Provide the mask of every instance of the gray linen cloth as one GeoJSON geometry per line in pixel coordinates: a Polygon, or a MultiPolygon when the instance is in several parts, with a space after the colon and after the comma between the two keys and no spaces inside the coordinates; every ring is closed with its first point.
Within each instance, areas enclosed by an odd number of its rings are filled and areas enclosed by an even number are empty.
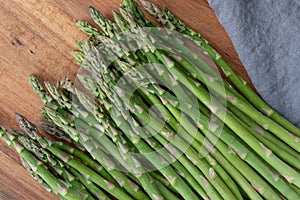
{"type": "Polygon", "coordinates": [[[257,90],[266,102],[288,119],[300,128],[300,0],[208,0],[211,6],[215,11],[219,20],[226,30],[230,37],[238,53],[240,58],[255,86],[257,90]]]}

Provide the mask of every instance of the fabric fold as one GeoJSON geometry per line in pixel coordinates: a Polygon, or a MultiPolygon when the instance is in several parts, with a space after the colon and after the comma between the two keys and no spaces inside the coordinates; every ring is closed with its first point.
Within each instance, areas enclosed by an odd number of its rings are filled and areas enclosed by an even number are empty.
{"type": "Polygon", "coordinates": [[[287,0],[283,1],[273,0],[249,0],[245,1],[235,0],[229,0],[225,1],[219,0],[208,0],[211,6],[214,10],[220,22],[224,27],[231,39],[243,64],[248,72],[253,83],[259,93],[267,103],[300,128],[300,0],[287,0]]]}

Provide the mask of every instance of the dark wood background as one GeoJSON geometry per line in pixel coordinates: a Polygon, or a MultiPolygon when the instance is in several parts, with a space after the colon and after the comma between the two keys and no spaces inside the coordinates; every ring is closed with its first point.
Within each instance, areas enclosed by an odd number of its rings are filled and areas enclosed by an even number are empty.
{"type": "MultiPolygon", "coordinates": [[[[40,119],[39,110],[43,104],[31,89],[28,83],[28,76],[33,73],[43,80],[54,82],[64,76],[74,79],[77,72],[78,68],[72,57],[71,52],[76,49],[73,41],[83,39],[86,35],[79,31],[74,23],[77,20],[84,20],[91,22],[89,15],[88,6],[92,5],[98,9],[106,16],[112,18],[111,10],[116,10],[121,2],[121,0],[62,0],[2,0],[0,3],[0,126],[17,128],[17,124],[14,116],[15,112],[25,115],[30,120],[34,122],[40,119]]],[[[161,7],[166,6],[187,24],[200,33],[214,46],[245,80],[250,81],[240,61],[230,40],[206,0],[151,0],[161,7]]],[[[50,194],[31,178],[29,174],[23,169],[17,154],[2,141],[0,141],[0,199],[6,200],[49,199],[58,199],[55,196],[50,194]]]]}

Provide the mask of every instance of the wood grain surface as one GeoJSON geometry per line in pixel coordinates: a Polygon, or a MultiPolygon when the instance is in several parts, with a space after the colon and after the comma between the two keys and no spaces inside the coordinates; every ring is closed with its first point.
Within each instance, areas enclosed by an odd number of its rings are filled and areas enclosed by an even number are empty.
{"type": "MultiPolygon", "coordinates": [[[[53,83],[64,76],[69,76],[72,80],[76,75],[78,68],[71,55],[71,52],[76,49],[73,41],[82,39],[86,36],[76,28],[74,22],[77,20],[84,20],[91,22],[89,15],[88,6],[91,5],[98,9],[106,16],[112,18],[111,10],[119,8],[118,7],[122,0],[83,0],[85,1],[71,0],[0,0],[0,124],[6,127],[10,127],[17,128],[17,123],[14,116],[15,112],[25,115],[30,120],[34,122],[41,118],[39,113],[42,103],[31,89],[28,83],[28,75],[33,74],[37,75],[40,79],[49,81],[53,83]]],[[[151,0],[161,7],[166,6],[187,24],[200,33],[212,44],[245,80],[250,81],[247,74],[242,66],[231,42],[206,0],[151,0]]],[[[34,181],[21,165],[17,154],[3,142],[0,140],[0,200],[26,200],[32,199],[49,200],[58,199],[55,196],[47,192],[39,184],[34,181]]]]}

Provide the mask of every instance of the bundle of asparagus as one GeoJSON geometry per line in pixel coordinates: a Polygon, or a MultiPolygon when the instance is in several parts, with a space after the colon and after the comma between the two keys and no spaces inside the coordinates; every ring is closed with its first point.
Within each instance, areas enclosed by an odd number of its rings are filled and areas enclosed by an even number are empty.
{"type": "Polygon", "coordinates": [[[160,10],[153,4],[145,1],[141,2],[145,9],[157,19],[165,29],[163,31],[145,17],[135,0],[124,0],[120,8],[120,14],[113,11],[115,22],[109,20],[91,6],[91,15],[101,31],[85,22],[77,22],[78,27],[89,35],[88,39],[77,43],[79,50],[74,52],[74,56],[83,69],[74,85],[67,77],[53,85],[47,82],[43,86],[33,74],[29,79],[33,89],[40,97],[45,104],[41,111],[45,121],[39,123],[40,128],[51,136],[51,139],[42,135],[36,126],[20,115],[16,115],[20,126],[23,131],[0,129],[0,136],[19,153],[24,166],[39,183],[62,199],[189,199],[300,199],[299,139],[300,130],[285,119],[264,102],[232,69],[201,35],[190,29],[167,9],[160,10]],[[187,42],[191,39],[207,56],[211,57],[228,79],[224,79],[200,57],[191,51],[187,42]],[[177,38],[170,37],[175,30],[177,38]]]}

